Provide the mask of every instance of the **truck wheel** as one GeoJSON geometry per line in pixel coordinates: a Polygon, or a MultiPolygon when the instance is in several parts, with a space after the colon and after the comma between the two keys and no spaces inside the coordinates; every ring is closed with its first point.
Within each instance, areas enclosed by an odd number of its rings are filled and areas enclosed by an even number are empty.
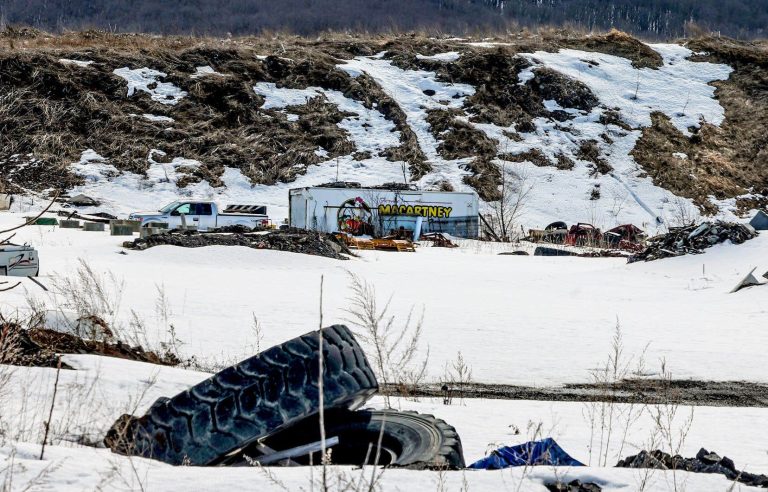
{"type": "MultiPolygon", "coordinates": [[[[455,428],[432,415],[389,410],[375,411],[359,411],[335,410],[325,414],[325,429],[327,438],[338,437],[340,442],[332,448],[331,459],[334,464],[361,466],[367,460],[367,464],[375,464],[379,437],[383,424],[382,444],[379,452],[378,465],[416,469],[459,469],[465,467],[461,442],[455,428]]],[[[318,417],[313,417],[294,427],[271,436],[264,440],[265,444],[274,449],[283,450],[320,440],[318,417]]],[[[304,464],[309,464],[309,456],[293,459],[304,464]]],[[[242,454],[251,457],[258,457],[258,452],[249,453],[247,448],[242,454]]],[[[320,463],[320,456],[318,452],[312,458],[312,463],[320,463]]]]}
{"type": "MultiPolygon", "coordinates": [[[[226,457],[253,442],[314,415],[319,412],[318,368],[319,364],[318,332],[314,331],[269,349],[222,371],[212,377],[169,399],[159,398],[143,417],[124,415],[117,420],[105,438],[105,444],[117,453],[157,459],[171,464],[212,465],[224,461],[226,457]]],[[[323,384],[324,408],[357,409],[376,392],[379,386],[362,350],[346,326],[336,325],[322,330],[324,359],[323,384]]]]}

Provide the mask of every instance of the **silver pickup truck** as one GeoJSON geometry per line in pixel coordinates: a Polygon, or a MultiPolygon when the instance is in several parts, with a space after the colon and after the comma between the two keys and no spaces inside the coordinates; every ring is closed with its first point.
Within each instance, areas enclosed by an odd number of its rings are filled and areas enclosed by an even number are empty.
{"type": "Polygon", "coordinates": [[[187,226],[195,226],[200,230],[209,230],[234,225],[241,225],[251,228],[260,226],[267,227],[270,223],[266,206],[260,205],[228,205],[223,211],[218,204],[212,201],[175,201],[163,207],[157,211],[140,212],[130,213],[129,219],[141,221],[141,227],[150,227],[156,224],[165,223],[171,229],[180,227],[182,223],[182,215],[187,226]]]}

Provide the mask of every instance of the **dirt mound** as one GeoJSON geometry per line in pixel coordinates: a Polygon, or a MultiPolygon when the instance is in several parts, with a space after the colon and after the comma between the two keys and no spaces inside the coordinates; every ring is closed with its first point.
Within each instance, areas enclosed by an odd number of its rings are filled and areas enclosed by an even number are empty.
{"type": "MultiPolygon", "coordinates": [[[[315,152],[324,148],[327,158],[351,154],[356,150],[346,131],[336,125],[346,116],[321,96],[291,110],[300,118],[290,122],[282,111],[261,108],[264,100],[251,89],[256,81],[265,81],[292,88],[303,88],[312,85],[344,92],[370,108],[376,104],[404,130],[405,115],[383,93],[371,90],[370,81],[354,79],[334,66],[340,60],[315,47],[293,47],[293,58],[272,56],[257,60],[253,48],[196,48],[178,51],[159,45],[150,50],[112,50],[115,38],[103,37],[89,50],[0,51],[0,71],[5,76],[0,98],[0,167],[8,170],[1,179],[38,191],[55,185],[66,190],[82,181],[68,170],[68,164],[78,160],[83,150],[92,148],[120,170],[143,174],[149,166],[148,155],[153,148],[165,152],[168,161],[178,156],[203,163],[178,182],[180,187],[204,180],[217,187],[225,167],[239,168],[253,183],[271,184],[281,181],[291,181],[321,160],[315,152]],[[172,83],[189,94],[172,109],[140,92],[127,99],[125,81],[111,72],[120,67],[150,67],[168,74],[161,81],[172,83]],[[196,67],[213,65],[223,76],[190,77],[196,67]],[[93,62],[85,67],[58,59],[93,62]],[[141,116],[149,114],[173,120],[152,120],[141,116]]],[[[405,132],[403,151],[391,150],[392,158],[403,159],[417,166],[425,159],[414,150],[415,135],[405,132]]]]}
{"type": "Polygon", "coordinates": [[[526,60],[516,56],[505,48],[489,51],[476,51],[465,53],[456,62],[441,65],[437,72],[439,79],[447,82],[472,84],[476,89],[476,93],[466,98],[465,107],[472,116],[472,120],[483,123],[491,123],[506,127],[516,123],[518,131],[524,131],[533,126],[532,119],[546,114],[541,96],[528,84],[519,85],[519,73],[532,65],[526,60]]]}
{"type": "Polygon", "coordinates": [[[347,255],[354,255],[344,243],[338,240],[332,235],[324,233],[294,229],[289,229],[263,233],[201,233],[189,231],[171,231],[133,240],[124,244],[130,249],[143,250],[155,246],[168,245],[189,248],[193,248],[209,246],[242,246],[257,249],[267,249],[321,256],[342,260],[348,259],[347,255]]]}
{"type": "Polygon", "coordinates": [[[555,100],[562,108],[573,108],[588,112],[597,106],[599,102],[597,98],[585,84],[546,67],[533,70],[534,76],[530,83],[533,90],[539,93],[543,100],[555,100]]]}
{"type": "MultiPolygon", "coordinates": [[[[181,362],[175,355],[168,353],[159,355],[155,352],[147,351],[140,347],[132,347],[121,342],[97,341],[85,339],[75,335],[43,328],[24,329],[20,324],[5,322],[0,325],[0,363],[9,365],[43,367],[57,367],[60,354],[94,354],[164,365],[176,365],[181,362]]],[[[62,368],[71,369],[67,364],[62,363],[62,368]]]]}
{"type": "Polygon", "coordinates": [[[604,53],[630,59],[634,68],[660,68],[663,64],[663,59],[659,53],[655,51],[646,44],[628,34],[614,29],[606,34],[572,38],[567,37],[561,40],[553,40],[557,44],[564,47],[586,51],[604,53]]]}
{"type": "MultiPolygon", "coordinates": [[[[499,156],[502,159],[511,162],[522,162],[527,161],[539,167],[555,166],[555,165],[543,152],[538,149],[531,149],[531,150],[515,154],[503,154],[499,156]]],[[[568,158],[561,154],[562,157],[568,158]]]]}
{"type": "MultiPolygon", "coordinates": [[[[321,96],[291,108],[291,119],[283,110],[263,108],[264,99],[252,89],[259,81],[296,89],[316,86],[339,91],[370,109],[378,109],[401,132],[399,145],[380,150],[385,159],[408,162],[412,179],[419,179],[432,169],[403,110],[370,76],[353,77],[336,66],[347,58],[381,53],[399,67],[434,71],[440,81],[472,84],[476,93],[466,97],[462,115],[441,110],[430,116],[431,131],[440,138],[440,155],[472,158],[464,168],[472,174],[465,180],[485,199],[493,199],[500,174],[492,159],[507,151],[462,119],[507,127],[506,135],[515,141],[524,133],[536,132],[535,118],[566,121],[574,116],[562,110],[547,111],[544,100],[553,100],[563,107],[591,111],[599,101],[584,84],[551,70],[536,67],[533,78],[520,85],[519,73],[530,68],[530,62],[515,54],[571,48],[607,53],[630,59],[635,67],[656,68],[662,64],[660,55],[642,42],[620,32],[586,36],[567,31],[522,32],[496,39],[493,46],[472,44],[462,40],[411,34],[379,37],[326,35],[313,39],[285,35],[226,39],[148,36],[91,31],[54,36],[32,30],[3,30],[0,54],[0,188],[11,191],[74,187],[83,181],[68,168],[87,149],[92,149],[121,171],[145,174],[152,159],[168,163],[177,157],[198,160],[202,165],[180,170],[179,187],[205,181],[216,187],[223,185],[221,177],[226,167],[237,168],[253,183],[268,184],[292,181],[323,160],[349,155],[360,161],[373,156],[356,148],[349,134],[337,124],[347,115],[321,96]],[[123,67],[156,69],[168,75],[157,80],[173,84],[188,94],[171,108],[140,91],[128,98],[126,81],[112,72],[123,67]],[[458,51],[457,61],[442,61],[419,56],[458,51]],[[218,74],[192,77],[198,67],[211,66],[218,74]]],[[[768,137],[762,129],[768,125],[768,50],[764,43],[748,43],[718,38],[703,38],[687,42],[697,59],[730,64],[735,70],[729,80],[714,83],[727,118],[719,128],[706,123],[689,138],[679,133],[662,115],[655,115],[632,154],[657,185],[692,199],[705,212],[715,211],[708,197],[735,198],[742,210],[768,204],[768,137]]],[[[555,155],[556,163],[536,159],[536,165],[553,165],[562,170],[574,168],[572,157],[592,161],[596,173],[610,173],[610,163],[587,141],[579,156],[555,155]]],[[[619,114],[608,109],[600,122],[626,127],[619,114]]]]}
{"type": "Polygon", "coordinates": [[[735,70],[727,80],[712,82],[716,88],[715,95],[725,111],[725,119],[719,127],[706,123],[689,137],[682,134],[662,115],[653,115],[652,126],[645,129],[632,154],[635,159],[653,179],[655,184],[694,201],[704,212],[714,212],[714,206],[708,197],[713,196],[717,199],[737,197],[737,206],[743,211],[768,205],[768,135],[764,130],[768,125],[768,48],[765,44],[743,42],[720,38],[704,38],[688,42],[687,47],[697,53],[692,60],[728,64],[735,70]]]}

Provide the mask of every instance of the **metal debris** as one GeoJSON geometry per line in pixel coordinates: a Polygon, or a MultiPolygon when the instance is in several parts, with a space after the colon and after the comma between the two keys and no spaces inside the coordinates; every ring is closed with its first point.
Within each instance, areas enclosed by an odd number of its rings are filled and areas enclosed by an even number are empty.
{"type": "Polygon", "coordinates": [[[672,456],[659,450],[651,451],[642,451],[638,454],[619,461],[616,467],[631,468],[653,468],[665,470],[676,470],[700,473],[712,473],[725,475],[729,479],[750,486],[768,488],[768,476],[754,474],[743,471],[737,470],[733,461],[726,457],[721,457],[714,452],[710,452],[703,448],[697,453],[696,458],[684,458],[678,455],[672,456]]]}
{"type": "Polygon", "coordinates": [[[439,247],[454,248],[459,246],[455,244],[443,234],[439,232],[432,232],[428,233],[421,234],[420,239],[422,241],[427,241],[432,242],[434,247],[439,247]]]}
{"type": "Polygon", "coordinates": [[[764,285],[761,281],[754,276],[754,272],[757,268],[755,266],[748,274],[741,279],[738,283],[729,293],[734,293],[745,288],[755,286],[764,285]]]}
{"type": "Polygon", "coordinates": [[[757,236],[757,232],[750,225],[721,221],[709,222],[683,227],[671,228],[669,233],[650,238],[647,242],[648,246],[642,251],[628,258],[629,263],[640,261],[650,261],[670,257],[680,256],[688,254],[702,254],[705,249],[728,240],[735,244],[740,244],[757,236]]]}

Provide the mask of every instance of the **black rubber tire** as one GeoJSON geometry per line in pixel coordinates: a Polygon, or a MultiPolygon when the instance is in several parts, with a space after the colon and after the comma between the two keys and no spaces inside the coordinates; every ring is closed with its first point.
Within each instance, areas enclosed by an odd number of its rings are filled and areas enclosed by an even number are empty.
{"type": "MultiPolygon", "coordinates": [[[[318,369],[319,365],[318,332],[314,331],[274,347],[224,370],[172,398],[159,398],[142,418],[121,416],[105,438],[105,444],[115,452],[157,459],[171,464],[210,465],[224,461],[226,457],[256,440],[297,423],[319,412],[318,369]]],[[[365,403],[378,389],[376,379],[361,348],[346,326],[336,325],[322,330],[323,336],[324,370],[323,377],[324,409],[355,409],[365,403]]]]}
{"type": "MultiPolygon", "coordinates": [[[[340,442],[331,449],[331,460],[334,464],[361,466],[368,459],[368,464],[415,469],[461,469],[465,467],[461,441],[454,427],[431,415],[390,410],[341,411],[329,411],[325,418],[326,438],[338,437],[340,442]],[[376,452],[383,422],[384,427],[378,463],[376,459],[376,452]]],[[[319,420],[315,417],[287,430],[273,435],[264,440],[266,445],[278,451],[320,440],[319,431],[319,420]]],[[[312,457],[312,463],[320,463],[320,457],[318,453],[312,457]]],[[[294,459],[303,464],[308,464],[309,457],[294,459]]],[[[258,452],[249,453],[247,448],[243,454],[252,457],[258,456],[258,452]]]]}

